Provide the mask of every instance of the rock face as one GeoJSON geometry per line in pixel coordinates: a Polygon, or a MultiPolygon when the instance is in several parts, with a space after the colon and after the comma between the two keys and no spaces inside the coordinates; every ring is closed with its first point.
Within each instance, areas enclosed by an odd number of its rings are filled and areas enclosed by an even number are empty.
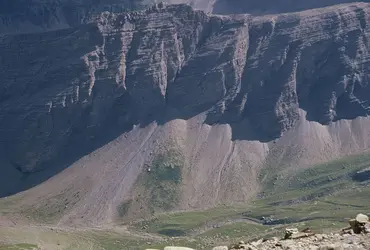
{"type": "Polygon", "coordinates": [[[83,23],[86,23],[92,15],[105,11],[121,12],[126,11],[140,9],[147,5],[143,1],[115,0],[28,0],[5,0],[0,2],[0,33],[26,33],[67,28],[83,23]]]}
{"type": "MultiPolygon", "coordinates": [[[[140,10],[160,1],[154,0],[50,0],[3,0],[0,4],[0,33],[25,33],[38,32],[50,30],[64,29],[88,22],[92,16],[103,11],[108,11],[118,13],[126,11],[140,10]]],[[[337,4],[357,2],[352,0],[324,0],[306,1],[302,0],[294,1],[294,5],[290,0],[249,0],[245,1],[237,0],[171,0],[165,1],[169,4],[177,4],[182,3],[187,4],[198,10],[202,10],[210,13],[221,14],[249,13],[258,15],[267,14],[285,13],[329,6],[337,4]]],[[[370,2],[367,0],[361,2],[370,2]]]]}
{"type": "MultiPolygon", "coordinates": [[[[265,14],[271,14],[293,12],[316,8],[320,8],[329,6],[337,4],[349,3],[353,3],[358,1],[348,0],[315,0],[309,1],[299,0],[295,1],[287,0],[259,0],[261,1],[249,0],[242,1],[240,0],[219,0],[214,3],[212,10],[215,13],[229,14],[234,13],[240,13],[265,14]]],[[[360,2],[370,2],[365,0],[360,2]]]]}
{"type": "Polygon", "coordinates": [[[305,109],[308,119],[324,124],[341,119],[353,119],[359,116],[366,116],[369,111],[368,94],[370,90],[368,83],[368,17],[370,9],[366,3],[352,6],[305,12],[297,14],[254,18],[247,16],[230,17],[208,16],[183,5],[163,7],[156,6],[146,11],[123,14],[104,13],[93,22],[80,27],[27,35],[6,35],[1,38],[1,95],[0,131],[9,161],[23,172],[32,171],[73,145],[78,136],[84,141],[92,140],[108,127],[122,129],[129,128],[134,124],[149,122],[154,120],[190,117],[207,111],[207,124],[226,123],[236,126],[246,121],[254,128],[255,134],[232,133],[235,139],[254,139],[267,141],[277,138],[297,122],[299,109],[305,109]]]}

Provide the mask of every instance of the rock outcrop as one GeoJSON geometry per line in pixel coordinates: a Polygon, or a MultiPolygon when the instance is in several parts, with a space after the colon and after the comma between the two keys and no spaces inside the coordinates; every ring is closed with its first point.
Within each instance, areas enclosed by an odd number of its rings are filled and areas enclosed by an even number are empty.
{"type": "MultiPolygon", "coordinates": [[[[95,15],[103,11],[118,13],[137,10],[141,10],[162,1],[152,0],[137,0],[133,1],[127,0],[28,0],[3,0],[0,4],[0,33],[28,33],[62,29],[73,27],[86,23],[95,15]]],[[[323,0],[307,1],[301,0],[295,1],[293,5],[289,0],[250,0],[246,1],[234,0],[169,0],[164,2],[171,4],[187,4],[193,7],[194,9],[216,14],[240,14],[249,13],[254,15],[273,14],[301,11],[309,9],[325,7],[337,4],[350,3],[357,2],[353,0],[323,0]]],[[[367,0],[361,2],[369,2],[367,0]]]]}
{"type": "MultiPolygon", "coordinates": [[[[257,15],[266,14],[286,13],[291,12],[301,11],[309,9],[320,8],[329,6],[337,4],[352,3],[358,1],[348,0],[310,0],[312,1],[297,0],[293,2],[289,0],[262,0],[258,1],[252,0],[243,1],[239,0],[217,0],[212,6],[211,12],[216,13],[228,14],[235,13],[249,13],[257,15]]],[[[360,2],[370,2],[365,0],[360,2]]],[[[199,0],[196,2],[203,2],[199,0]]]]}
{"type": "MultiPolygon", "coordinates": [[[[356,223],[349,222],[352,231],[344,231],[339,233],[323,234],[316,234],[307,229],[300,232],[297,228],[292,228],[286,229],[285,236],[281,239],[274,237],[270,239],[261,239],[257,241],[253,241],[246,243],[243,241],[226,248],[231,250],[242,249],[255,250],[276,249],[305,250],[338,250],[355,249],[362,250],[369,249],[370,245],[370,239],[367,231],[366,230],[355,232],[359,225],[363,226],[369,224],[369,218],[363,214],[359,214],[352,220],[356,223]]],[[[213,250],[217,250],[224,247],[214,247],[213,250]]]]}
{"type": "Polygon", "coordinates": [[[120,12],[137,10],[145,7],[152,2],[144,3],[144,1],[114,0],[4,0],[0,2],[0,33],[27,33],[40,32],[50,30],[54,30],[63,29],[76,26],[85,23],[95,14],[97,14],[103,11],[120,12]]]}
{"type": "Polygon", "coordinates": [[[362,250],[369,249],[370,243],[368,236],[358,235],[345,235],[335,234],[319,234],[312,236],[295,240],[280,240],[277,238],[275,238],[259,242],[253,242],[242,244],[237,244],[228,249],[233,250],[239,249],[258,250],[278,249],[303,250],[346,250],[353,249],[362,250]]]}

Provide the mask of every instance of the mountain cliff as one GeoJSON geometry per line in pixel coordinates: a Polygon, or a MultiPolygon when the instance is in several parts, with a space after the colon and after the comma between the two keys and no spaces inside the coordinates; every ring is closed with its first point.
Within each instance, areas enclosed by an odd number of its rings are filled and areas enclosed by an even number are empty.
{"type": "Polygon", "coordinates": [[[125,215],[139,216],[159,210],[196,208],[215,205],[225,202],[244,201],[254,196],[261,186],[258,177],[263,166],[278,167],[305,166],[339,156],[366,150],[370,144],[367,116],[370,110],[368,77],[369,71],[369,3],[342,5],[288,14],[254,16],[245,14],[228,16],[209,15],[185,5],[168,5],[158,4],[146,10],[122,13],[105,12],[99,15],[92,15],[85,24],[32,33],[6,33],[0,36],[0,153],[4,174],[1,178],[12,182],[1,181],[0,195],[8,195],[38,184],[52,176],[48,181],[30,191],[30,203],[39,207],[50,206],[50,200],[62,200],[59,196],[65,197],[69,204],[65,209],[55,208],[61,214],[60,221],[68,223],[89,218],[91,223],[112,221],[117,208],[125,215]],[[162,198],[171,192],[172,205],[162,198]],[[147,170],[149,166],[158,170],[156,175],[147,170]],[[145,198],[154,197],[149,207],[145,198]],[[157,180],[163,180],[168,186],[162,186],[157,180]],[[172,170],[161,169],[161,166],[170,166],[172,170]]]}
{"type": "MultiPolygon", "coordinates": [[[[359,2],[360,1],[346,0],[313,0],[309,1],[299,0],[294,1],[290,0],[262,0],[258,1],[254,0],[216,0],[212,6],[212,12],[222,14],[248,13],[260,15],[263,14],[272,14],[294,12],[317,8],[321,8],[330,6],[340,4],[359,2]]],[[[370,2],[365,0],[360,2],[370,2]]]]}
{"type": "Polygon", "coordinates": [[[0,33],[28,33],[68,28],[88,22],[89,18],[94,15],[103,11],[120,12],[141,9],[151,2],[143,1],[119,0],[5,0],[0,2],[0,33]]]}

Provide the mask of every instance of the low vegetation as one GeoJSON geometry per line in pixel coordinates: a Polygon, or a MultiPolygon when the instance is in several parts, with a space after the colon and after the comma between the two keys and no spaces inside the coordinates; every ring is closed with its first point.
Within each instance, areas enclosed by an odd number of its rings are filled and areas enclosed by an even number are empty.
{"type": "Polygon", "coordinates": [[[149,200],[149,206],[152,213],[159,211],[167,211],[173,208],[178,203],[180,194],[180,186],[182,178],[182,170],[184,162],[183,156],[178,152],[174,150],[169,151],[155,157],[150,168],[150,172],[144,176],[144,186],[148,194],[149,200]]]}
{"type": "Polygon", "coordinates": [[[182,236],[191,235],[195,229],[199,228],[210,223],[217,221],[222,221],[236,216],[242,212],[245,208],[229,208],[223,207],[202,211],[198,211],[179,213],[173,213],[160,215],[155,218],[151,220],[142,222],[135,224],[135,228],[138,229],[145,227],[148,232],[153,233],[161,234],[165,236],[182,236]]]}
{"type": "Polygon", "coordinates": [[[156,155],[150,165],[147,165],[147,171],[144,171],[139,177],[137,182],[138,190],[142,190],[138,195],[137,200],[127,200],[123,202],[117,207],[118,215],[122,218],[128,214],[132,205],[134,208],[145,206],[149,213],[151,214],[168,211],[176,207],[180,198],[182,178],[182,171],[184,164],[184,157],[179,150],[171,149],[161,154],[156,155]],[[134,204],[141,201],[140,205],[134,204]]]}
{"type": "MultiPolygon", "coordinates": [[[[16,242],[26,242],[30,244],[8,245],[0,245],[0,250],[15,249],[37,249],[36,239],[49,246],[55,245],[55,249],[104,249],[108,250],[123,249],[131,249],[160,248],[167,245],[183,245],[200,249],[210,249],[214,245],[233,242],[239,239],[247,240],[268,236],[280,235],[283,228],[293,226],[300,228],[309,227],[318,232],[324,232],[346,226],[349,218],[355,214],[366,211],[370,204],[370,175],[367,171],[370,165],[370,154],[349,157],[296,172],[289,178],[283,179],[282,172],[277,172],[273,178],[275,185],[266,184],[262,197],[250,203],[232,207],[221,207],[203,211],[199,211],[172,213],[163,213],[149,220],[132,224],[129,229],[135,235],[123,235],[109,230],[72,232],[58,232],[40,229],[37,234],[34,228],[30,231],[0,229],[0,234],[6,236],[16,242]],[[145,233],[156,237],[154,238],[141,238],[137,236],[145,233]],[[17,234],[24,236],[17,238],[17,234]]],[[[150,172],[146,172],[140,177],[146,192],[150,198],[148,205],[154,212],[163,211],[173,208],[178,200],[182,175],[181,170],[184,165],[182,156],[175,151],[170,151],[155,157],[150,167],[150,172]]],[[[124,216],[133,201],[127,201],[118,208],[119,212],[124,216]]],[[[10,211],[2,209],[4,213],[10,211]]]]}
{"type": "Polygon", "coordinates": [[[247,205],[230,208],[220,208],[204,211],[162,215],[139,225],[146,224],[148,232],[169,235],[173,232],[178,235],[191,235],[199,228],[205,228],[208,223],[208,230],[205,235],[223,233],[230,237],[239,237],[239,226],[244,225],[243,231],[260,226],[262,230],[253,230],[253,232],[259,232],[263,234],[269,233],[269,228],[276,228],[290,224],[302,226],[309,226],[318,230],[328,230],[342,227],[347,224],[347,220],[352,215],[363,211],[370,206],[370,201],[366,198],[370,196],[370,180],[363,178],[358,181],[358,172],[370,166],[370,154],[365,154],[350,157],[319,165],[295,173],[291,179],[282,180],[273,190],[270,185],[266,185],[264,196],[247,205]],[[260,225],[247,224],[248,220],[260,225]]]}
{"type": "Polygon", "coordinates": [[[4,245],[0,245],[0,250],[39,250],[40,248],[36,245],[23,243],[23,244],[4,245]]]}

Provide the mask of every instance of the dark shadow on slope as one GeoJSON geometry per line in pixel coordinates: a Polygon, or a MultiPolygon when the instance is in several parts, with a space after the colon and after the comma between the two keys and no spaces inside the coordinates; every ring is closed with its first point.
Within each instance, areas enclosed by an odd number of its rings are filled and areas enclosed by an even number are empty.
{"type": "Polygon", "coordinates": [[[185,231],[177,229],[164,229],[157,232],[162,235],[164,235],[170,237],[177,237],[184,236],[186,235],[185,231]]]}
{"type": "Polygon", "coordinates": [[[352,180],[353,180],[357,182],[365,182],[370,180],[370,170],[362,170],[364,171],[359,171],[352,174],[352,180]]]}
{"type": "MultiPolygon", "coordinates": [[[[57,156],[51,160],[43,162],[37,165],[34,171],[30,172],[22,171],[20,166],[6,162],[6,164],[1,164],[2,174],[0,181],[0,198],[12,195],[24,191],[40,184],[59,173],[70,166],[75,162],[84,156],[89,154],[112,141],[124,133],[130,131],[134,125],[146,126],[156,119],[153,115],[142,116],[139,124],[134,108],[130,109],[133,105],[129,103],[130,98],[126,96],[122,96],[122,98],[118,98],[112,107],[111,111],[106,117],[104,124],[98,127],[89,128],[88,125],[82,122],[83,126],[76,126],[66,142],[60,149],[57,156]]],[[[91,110],[86,109],[81,117],[81,121],[88,120],[91,110]]],[[[2,152],[6,152],[4,149],[2,152]]],[[[1,159],[7,159],[6,157],[1,159]]]]}
{"type": "Polygon", "coordinates": [[[6,156],[0,155],[1,160],[0,163],[1,174],[0,175],[0,198],[3,197],[8,196],[14,193],[14,190],[18,190],[20,188],[18,187],[22,185],[22,180],[23,174],[20,172],[10,164],[7,162],[1,161],[6,158],[4,157],[6,156]]]}
{"type": "MultiPolygon", "coordinates": [[[[58,150],[58,154],[52,159],[36,165],[34,170],[30,172],[23,170],[21,166],[16,163],[12,163],[8,160],[6,165],[2,163],[2,178],[0,178],[0,198],[12,195],[27,190],[40,184],[71,166],[75,162],[99,148],[111,142],[123,134],[132,130],[134,125],[145,127],[153,122],[163,125],[172,120],[177,119],[189,119],[203,112],[205,112],[211,107],[211,103],[191,109],[180,110],[173,108],[169,103],[167,107],[153,107],[146,113],[135,110],[136,105],[127,92],[120,97],[117,98],[106,117],[100,126],[90,127],[88,123],[89,117],[93,111],[88,106],[81,114],[79,120],[66,141],[63,147],[58,150]]],[[[236,131],[236,139],[244,138],[258,140],[258,135],[254,134],[252,130],[244,131],[243,124],[234,123],[233,127],[236,131]]],[[[8,159],[6,157],[1,159],[8,159]]]]}
{"type": "Polygon", "coordinates": [[[249,118],[245,118],[239,122],[233,123],[230,124],[232,131],[232,139],[233,141],[238,140],[257,141],[265,143],[268,142],[272,141],[278,138],[279,138],[279,134],[269,134],[262,130],[259,130],[255,128],[253,128],[248,119],[249,118]]]}
{"type": "MultiPolygon", "coordinates": [[[[74,32],[82,32],[70,36],[65,34],[69,29],[37,33],[8,35],[0,45],[15,44],[16,49],[10,50],[2,46],[2,57],[9,61],[0,71],[5,80],[0,83],[0,104],[7,108],[0,110],[0,144],[14,144],[9,147],[4,147],[0,154],[4,155],[3,161],[7,164],[1,167],[2,175],[0,186],[0,197],[8,196],[31,188],[43,182],[64,170],[81,158],[112,141],[124,133],[130,131],[135,124],[144,127],[155,121],[162,125],[173,119],[187,119],[210,108],[212,103],[193,109],[183,109],[177,110],[159,100],[157,93],[152,93],[157,102],[149,99],[151,95],[138,99],[133,92],[132,85],[120,96],[120,89],[110,82],[104,82],[108,77],[98,70],[94,72],[95,78],[91,97],[86,97],[85,89],[89,79],[82,57],[102,44],[103,39],[97,28],[87,24],[85,33],[84,26],[80,29],[70,29],[74,32]],[[57,96],[66,89],[65,84],[70,84],[79,89],[78,98],[87,101],[86,103],[74,102],[64,107],[53,105],[48,112],[44,111],[45,106],[44,99],[57,96]],[[48,66],[47,70],[40,69],[35,73],[28,63],[38,56],[43,66],[48,66]],[[19,78],[20,71],[25,75],[34,75],[27,81],[19,78]],[[18,58],[19,62],[15,67],[11,62],[11,58],[18,58]],[[78,78],[79,85],[70,83],[78,78]],[[54,43],[59,40],[63,40],[64,44],[54,43]],[[41,41],[43,46],[33,46],[41,41]],[[18,53],[27,49],[27,54],[18,53]],[[8,104],[13,102],[18,104],[14,106],[8,104]],[[23,44],[17,44],[24,38],[23,44]],[[34,164],[34,159],[41,161],[34,164]],[[33,169],[28,169],[29,164],[33,169]]],[[[112,56],[111,61],[116,60],[116,51],[123,48],[120,39],[115,39],[106,49],[106,53],[110,49],[115,51],[105,56],[112,56]]],[[[87,60],[101,63],[101,55],[89,56],[87,60]]],[[[130,76],[126,76],[126,82],[135,81],[130,76]]],[[[200,43],[205,39],[201,38],[200,43]]]]}

